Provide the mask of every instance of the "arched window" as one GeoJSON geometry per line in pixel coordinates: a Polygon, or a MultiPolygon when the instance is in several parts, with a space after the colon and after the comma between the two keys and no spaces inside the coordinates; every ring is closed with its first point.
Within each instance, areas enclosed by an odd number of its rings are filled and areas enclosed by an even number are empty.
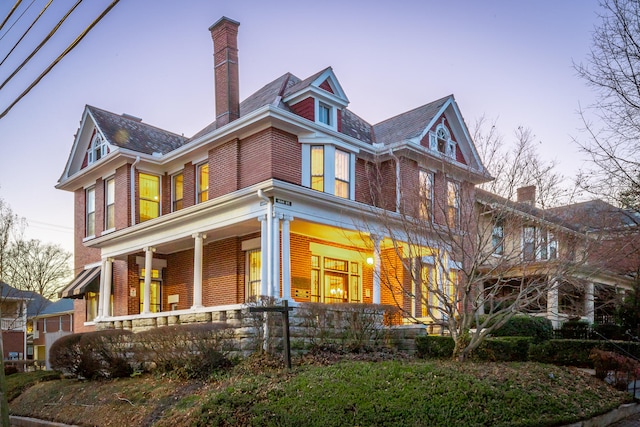
{"type": "Polygon", "coordinates": [[[108,147],[107,143],[102,136],[102,135],[96,132],[96,133],[90,146],[88,152],[88,163],[91,164],[105,156],[108,152],[108,147]]]}
{"type": "Polygon", "coordinates": [[[436,131],[437,145],[437,150],[442,153],[445,153],[447,148],[449,139],[450,139],[449,134],[449,133],[444,126],[440,125],[437,129],[436,131]]]}

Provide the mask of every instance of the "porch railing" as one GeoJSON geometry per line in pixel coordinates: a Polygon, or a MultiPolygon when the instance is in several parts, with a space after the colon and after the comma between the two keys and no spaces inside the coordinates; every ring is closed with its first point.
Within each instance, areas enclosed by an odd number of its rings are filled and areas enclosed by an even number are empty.
{"type": "Polygon", "coordinates": [[[4,318],[0,319],[0,326],[2,330],[23,330],[25,325],[25,322],[23,318],[4,318]]]}

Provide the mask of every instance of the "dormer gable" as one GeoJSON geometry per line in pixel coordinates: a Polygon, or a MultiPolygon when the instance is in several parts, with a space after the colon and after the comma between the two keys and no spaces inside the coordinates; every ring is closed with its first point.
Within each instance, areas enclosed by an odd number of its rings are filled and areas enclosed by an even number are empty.
{"type": "Polygon", "coordinates": [[[340,131],[342,110],[347,107],[349,101],[331,67],[329,67],[288,88],[284,95],[283,100],[289,107],[295,113],[310,120],[334,130],[340,131]]]}

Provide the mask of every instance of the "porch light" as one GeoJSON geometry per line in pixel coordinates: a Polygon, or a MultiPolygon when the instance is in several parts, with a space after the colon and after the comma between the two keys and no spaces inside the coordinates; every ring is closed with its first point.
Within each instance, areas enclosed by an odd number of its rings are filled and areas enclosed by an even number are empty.
{"type": "Polygon", "coordinates": [[[366,262],[368,265],[372,265],[374,264],[374,260],[373,257],[367,257],[366,262]]]}

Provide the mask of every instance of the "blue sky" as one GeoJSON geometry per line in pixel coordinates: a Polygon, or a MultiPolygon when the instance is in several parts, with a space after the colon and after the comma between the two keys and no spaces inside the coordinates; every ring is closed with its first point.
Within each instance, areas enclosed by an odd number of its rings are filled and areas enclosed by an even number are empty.
{"type": "MultiPolygon", "coordinates": [[[[562,172],[571,177],[582,164],[582,157],[572,140],[582,126],[575,110],[592,103],[595,95],[576,76],[571,63],[585,60],[599,9],[597,0],[553,0],[519,1],[494,0],[404,1],[385,2],[330,0],[324,2],[237,0],[122,0],[66,58],[0,122],[0,197],[29,222],[27,236],[58,244],[72,251],[73,195],[54,188],[64,168],[85,104],[140,117],[147,123],[190,137],[214,119],[212,45],[208,27],[223,15],[239,21],[240,90],[242,99],[287,71],[303,78],[331,65],[351,102],[349,108],[372,124],[453,93],[469,128],[481,115],[498,120],[498,127],[507,138],[518,125],[532,128],[544,159],[559,161],[562,172]]],[[[37,59],[0,92],[0,111],[111,1],[92,0],[83,4],[37,59]]],[[[41,37],[73,2],[56,0],[54,7],[42,20],[49,23],[35,34],[41,37]]],[[[21,21],[0,42],[0,60],[15,40],[21,21]]],[[[26,39],[16,50],[16,58],[22,60],[35,43],[26,39]]],[[[0,67],[0,81],[14,68],[9,60],[0,67]]],[[[0,2],[0,17],[4,17],[14,1],[0,2]]],[[[32,10],[39,11],[46,1],[35,0],[32,10]]]]}

